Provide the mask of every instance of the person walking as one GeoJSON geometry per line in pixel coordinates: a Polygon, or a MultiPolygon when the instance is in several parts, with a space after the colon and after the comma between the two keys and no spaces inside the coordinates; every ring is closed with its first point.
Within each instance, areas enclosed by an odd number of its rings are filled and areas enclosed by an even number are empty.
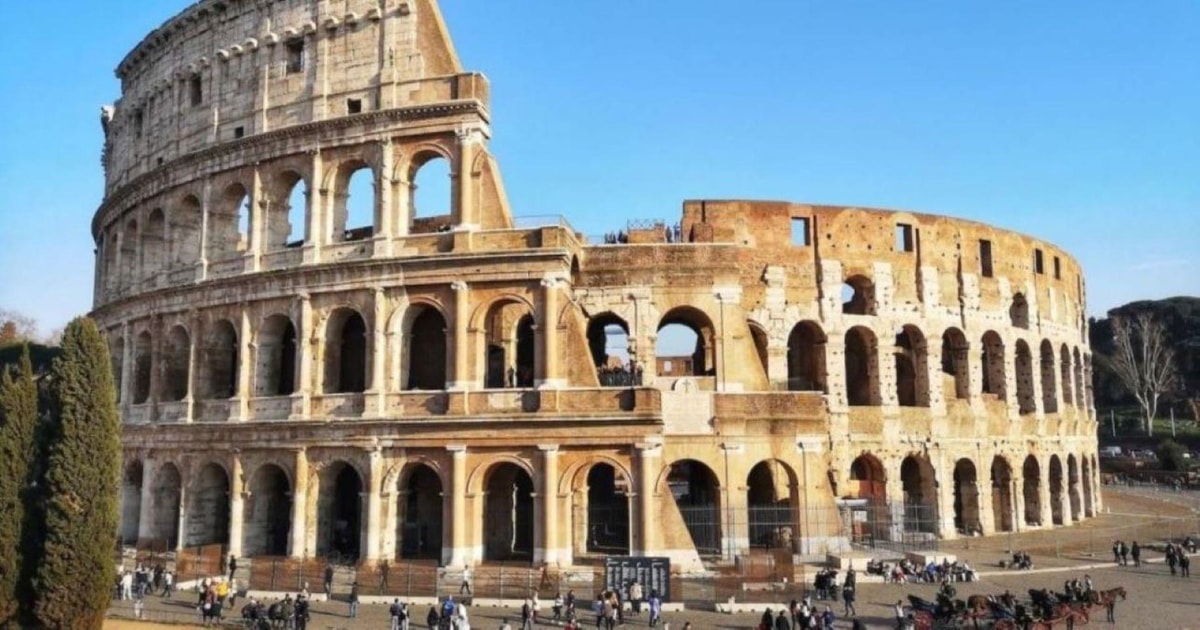
{"type": "Polygon", "coordinates": [[[1141,551],[1138,541],[1133,541],[1131,548],[1131,555],[1133,559],[1135,567],[1140,567],[1140,563],[1141,551]]]}
{"type": "Polygon", "coordinates": [[[774,630],[791,630],[791,625],[789,621],[787,611],[783,609],[781,609],[774,621],[774,630]]]}
{"type": "Polygon", "coordinates": [[[327,565],[324,575],[324,589],[327,600],[331,598],[334,576],[334,570],[332,565],[327,565]]]}
{"type": "Polygon", "coordinates": [[[356,618],[357,616],[359,601],[358,588],[359,584],[355,581],[352,585],[348,600],[349,605],[348,616],[350,618],[356,618]]]}
{"type": "Polygon", "coordinates": [[[436,605],[432,605],[428,613],[426,620],[428,630],[436,630],[440,620],[440,617],[436,605]]]}
{"type": "Polygon", "coordinates": [[[1121,566],[1128,566],[1129,556],[1129,546],[1122,541],[1120,549],[1121,561],[1121,566]]]}
{"type": "Polygon", "coordinates": [[[897,630],[903,630],[905,626],[905,614],[904,607],[902,600],[898,600],[893,608],[894,615],[895,617],[897,630]]]}
{"type": "Polygon", "coordinates": [[[235,555],[231,554],[229,558],[228,567],[228,576],[229,580],[233,580],[237,567],[237,558],[235,555]]]}
{"type": "Polygon", "coordinates": [[[636,617],[640,616],[643,591],[641,584],[635,579],[631,583],[629,587],[629,598],[631,605],[632,615],[636,617]]]}
{"type": "Polygon", "coordinates": [[[395,598],[389,609],[389,613],[391,618],[391,624],[390,626],[391,630],[400,630],[400,603],[398,598],[395,598]]]}
{"type": "Polygon", "coordinates": [[[470,565],[464,564],[462,574],[462,581],[461,581],[459,594],[472,595],[471,574],[470,565]]]}
{"type": "Polygon", "coordinates": [[[847,616],[856,616],[856,610],[854,605],[855,595],[855,588],[854,583],[848,580],[845,583],[842,590],[842,595],[845,609],[843,613],[847,616]]]}
{"type": "Polygon", "coordinates": [[[1174,548],[1170,543],[1168,543],[1165,552],[1166,562],[1168,565],[1171,575],[1176,575],[1176,562],[1177,560],[1174,548]]]}
{"type": "Polygon", "coordinates": [[[649,613],[649,627],[656,627],[661,618],[662,602],[656,590],[652,590],[648,601],[649,613]]]}
{"type": "Polygon", "coordinates": [[[1181,577],[1190,578],[1190,558],[1186,552],[1181,550],[1179,553],[1179,564],[1181,577]]]}
{"type": "Polygon", "coordinates": [[[1112,545],[1112,551],[1114,558],[1114,563],[1120,565],[1120,541],[1114,541],[1112,545]]]}

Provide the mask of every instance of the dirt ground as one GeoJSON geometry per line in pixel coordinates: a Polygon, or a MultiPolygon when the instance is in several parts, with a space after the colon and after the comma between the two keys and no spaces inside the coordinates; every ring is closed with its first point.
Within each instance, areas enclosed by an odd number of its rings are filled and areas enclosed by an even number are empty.
{"type": "MultiPolygon", "coordinates": [[[[1117,624],[1105,623],[1103,609],[1096,609],[1091,624],[1104,627],[1140,629],[1200,629],[1200,577],[1188,579],[1170,576],[1159,552],[1145,553],[1150,562],[1139,568],[1112,566],[1110,552],[1112,540],[1139,541],[1144,545],[1200,532],[1200,492],[1174,493],[1142,488],[1105,488],[1106,514],[1073,528],[947,542],[942,548],[970,561],[983,576],[979,582],[957,585],[960,598],[976,593],[997,594],[1007,590],[1022,596],[1031,588],[1052,588],[1060,591],[1065,580],[1090,574],[1098,589],[1125,586],[1130,597],[1116,606],[1117,624]],[[1028,573],[996,568],[1012,547],[1032,552],[1037,570],[1028,573]]],[[[132,607],[125,602],[115,602],[105,630],[139,630],[173,624],[177,627],[200,627],[190,594],[181,594],[172,602],[153,597],[147,599],[147,623],[131,623],[132,607]]],[[[891,605],[909,593],[932,599],[935,586],[866,584],[860,584],[856,612],[868,628],[895,628],[891,605]]],[[[315,604],[310,629],[327,630],[390,627],[386,605],[362,605],[358,619],[346,618],[346,603],[315,604]]],[[[696,629],[746,629],[755,627],[762,612],[730,615],[698,610],[665,614],[672,630],[679,630],[687,620],[696,629]]],[[[471,611],[472,628],[495,630],[503,618],[514,619],[516,611],[505,609],[475,609],[471,611]]],[[[840,602],[829,602],[838,617],[836,628],[851,627],[840,602]]],[[[645,619],[630,619],[625,627],[640,627],[645,619]]],[[[770,606],[777,610],[785,601],[770,606]]],[[[417,610],[420,620],[426,611],[417,610]]]]}

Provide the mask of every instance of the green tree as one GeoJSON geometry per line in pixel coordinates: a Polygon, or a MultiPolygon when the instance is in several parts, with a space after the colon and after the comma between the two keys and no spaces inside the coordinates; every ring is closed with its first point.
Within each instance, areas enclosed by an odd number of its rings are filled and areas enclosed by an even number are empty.
{"type": "Polygon", "coordinates": [[[34,582],[36,593],[34,609],[37,627],[84,629],[101,628],[114,580],[115,535],[119,521],[118,499],[121,451],[119,422],[107,348],[93,320],[80,317],[69,324],[62,338],[62,353],[53,365],[49,390],[51,421],[47,439],[48,462],[42,487],[44,520],[42,551],[34,582]]]}
{"type": "Polygon", "coordinates": [[[1183,445],[1173,440],[1168,439],[1161,442],[1157,449],[1157,455],[1161,466],[1163,470],[1172,471],[1183,471],[1187,469],[1187,461],[1184,456],[1187,451],[1183,445]]]}
{"type": "Polygon", "coordinates": [[[30,543],[37,525],[32,522],[35,515],[32,478],[36,453],[36,436],[38,413],[38,394],[29,352],[27,346],[21,356],[16,378],[6,369],[0,368],[0,445],[0,627],[16,624],[30,612],[21,605],[30,601],[29,577],[36,555],[35,545],[30,543]]]}

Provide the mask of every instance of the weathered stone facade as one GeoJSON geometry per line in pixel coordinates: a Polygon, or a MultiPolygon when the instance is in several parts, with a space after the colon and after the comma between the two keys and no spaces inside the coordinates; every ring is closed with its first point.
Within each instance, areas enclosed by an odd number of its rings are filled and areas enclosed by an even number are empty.
{"type": "Polygon", "coordinates": [[[109,337],[125,427],[127,465],[122,534],[127,541],[185,547],[220,544],[238,556],[347,554],[367,560],[428,555],[453,566],[509,557],[568,566],[584,556],[620,553],[673,556],[686,569],[704,557],[729,560],[755,546],[788,546],[806,555],[842,547],[853,537],[848,505],[884,506],[898,531],[948,537],[1069,524],[1100,509],[1082,271],[1071,256],[1046,242],[972,222],[921,214],[783,203],[686,201],[678,231],[644,226],[603,244],[591,243],[562,220],[525,222],[511,215],[489,141],[488,80],[461,69],[434,0],[203,0],[156,30],[119,65],[123,99],[105,112],[107,195],[92,223],[97,249],[94,315],[109,337]],[[444,211],[425,216],[415,205],[415,180],[431,159],[449,164],[450,195],[444,211]],[[661,329],[681,325],[695,333],[695,352],[682,360],[656,357],[661,329]],[[349,183],[356,172],[369,174],[373,190],[364,225],[353,225],[349,183]],[[606,338],[615,331],[627,337],[629,368],[609,355],[606,338]]]}

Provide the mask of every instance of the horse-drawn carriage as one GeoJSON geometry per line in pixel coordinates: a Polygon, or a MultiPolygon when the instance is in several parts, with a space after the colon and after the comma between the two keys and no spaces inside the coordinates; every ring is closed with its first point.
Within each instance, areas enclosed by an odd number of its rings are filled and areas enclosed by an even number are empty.
{"type": "Polygon", "coordinates": [[[964,601],[940,593],[934,602],[912,595],[908,597],[914,613],[916,630],[967,628],[991,628],[995,630],[1050,630],[1060,626],[1071,628],[1087,624],[1093,609],[1107,606],[1119,599],[1125,599],[1127,593],[1122,586],[1104,591],[1089,591],[1081,597],[1045,590],[1029,589],[1029,600],[1019,601],[1009,593],[999,596],[973,595],[964,601]]]}

